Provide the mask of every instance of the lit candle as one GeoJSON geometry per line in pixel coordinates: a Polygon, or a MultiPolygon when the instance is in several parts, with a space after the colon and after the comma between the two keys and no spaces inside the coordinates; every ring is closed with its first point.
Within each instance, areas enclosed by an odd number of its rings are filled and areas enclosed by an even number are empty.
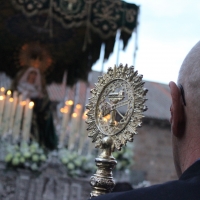
{"type": "Polygon", "coordinates": [[[83,113],[82,117],[81,126],[80,132],[79,143],[79,152],[80,154],[83,150],[84,145],[86,141],[87,136],[87,132],[86,128],[87,130],[87,125],[85,121],[87,119],[87,115],[86,115],[88,111],[87,110],[83,113]]]}
{"type": "Polygon", "coordinates": [[[69,118],[69,114],[70,110],[69,112],[69,107],[65,106],[63,112],[63,118],[62,125],[62,129],[66,129],[68,122],[69,118]]]}
{"type": "Polygon", "coordinates": [[[15,118],[13,128],[13,134],[15,139],[18,139],[19,137],[21,125],[22,119],[23,110],[26,104],[26,101],[19,101],[18,105],[17,106],[15,118]]]}
{"type": "Polygon", "coordinates": [[[6,94],[5,103],[3,115],[2,122],[2,126],[3,134],[7,134],[6,133],[8,130],[9,125],[9,121],[11,109],[11,107],[13,100],[14,99],[10,98],[11,96],[11,92],[9,89],[6,94]]]}
{"type": "Polygon", "coordinates": [[[77,114],[76,125],[78,128],[79,129],[80,129],[81,117],[82,109],[82,105],[81,104],[77,104],[75,108],[75,111],[73,111],[77,114]]]}
{"type": "Polygon", "coordinates": [[[18,99],[17,95],[18,97],[18,92],[16,91],[14,91],[13,96],[13,102],[11,110],[11,114],[10,119],[9,129],[12,130],[14,121],[14,116],[15,118],[17,103],[18,99]]]}
{"type": "Polygon", "coordinates": [[[80,116],[82,111],[82,105],[81,104],[77,104],[75,108],[75,114],[76,112],[78,116],[80,116]]]}
{"type": "Polygon", "coordinates": [[[73,113],[72,115],[71,124],[71,132],[74,133],[78,131],[77,121],[78,115],[77,113],[73,113]]]}
{"type": "Polygon", "coordinates": [[[7,95],[9,99],[12,93],[9,89],[6,94],[7,94],[7,95]]]}
{"type": "Polygon", "coordinates": [[[0,126],[2,122],[3,113],[5,104],[5,95],[1,95],[0,98],[0,126]]]}
{"type": "Polygon", "coordinates": [[[72,100],[68,100],[64,103],[68,106],[72,106],[73,105],[73,101],[72,100]]]}
{"type": "Polygon", "coordinates": [[[32,114],[34,105],[34,102],[30,101],[32,102],[28,102],[30,100],[27,100],[27,105],[26,105],[24,114],[24,118],[22,132],[22,137],[24,141],[28,141],[30,136],[30,131],[32,118],[32,114]]]}
{"type": "Polygon", "coordinates": [[[61,146],[63,145],[64,140],[66,136],[66,131],[69,118],[69,108],[70,107],[66,106],[65,107],[60,109],[60,111],[62,114],[62,123],[59,141],[61,146]]]}
{"type": "Polygon", "coordinates": [[[10,98],[8,102],[8,106],[6,115],[5,119],[6,123],[5,124],[5,128],[4,133],[8,133],[9,129],[9,126],[11,114],[11,110],[13,103],[13,98],[10,98]]]}
{"type": "Polygon", "coordinates": [[[0,95],[4,95],[5,91],[5,89],[6,88],[2,87],[0,89],[0,95]]]}
{"type": "Polygon", "coordinates": [[[76,136],[76,134],[78,130],[77,121],[77,117],[78,117],[77,113],[73,113],[72,115],[71,124],[71,128],[69,136],[69,140],[68,143],[69,149],[73,148],[75,142],[76,136]]]}
{"type": "Polygon", "coordinates": [[[24,108],[24,110],[22,118],[22,137],[23,139],[26,138],[26,134],[28,134],[24,131],[26,131],[26,126],[28,114],[27,116],[28,112],[29,106],[30,100],[31,99],[26,99],[25,102],[26,102],[24,108]]]}
{"type": "Polygon", "coordinates": [[[68,109],[68,115],[70,116],[72,108],[74,102],[71,100],[69,100],[65,102],[65,107],[69,108],[68,109]]]}
{"type": "Polygon", "coordinates": [[[87,137],[87,131],[86,128],[87,130],[87,125],[85,121],[86,121],[87,117],[87,114],[88,110],[87,110],[83,113],[82,118],[82,122],[81,131],[85,137],[86,135],[87,137]]]}

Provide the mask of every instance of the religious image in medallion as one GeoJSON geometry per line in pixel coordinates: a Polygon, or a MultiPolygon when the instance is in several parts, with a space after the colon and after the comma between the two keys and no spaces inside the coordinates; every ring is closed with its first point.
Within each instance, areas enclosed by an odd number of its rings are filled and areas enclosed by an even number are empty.
{"type": "Polygon", "coordinates": [[[85,123],[88,123],[88,136],[92,138],[95,143],[95,147],[102,148],[102,142],[103,138],[107,137],[111,138],[113,142],[112,147],[112,152],[116,149],[120,150],[123,145],[126,145],[127,141],[133,141],[133,137],[137,132],[136,128],[142,124],[141,120],[143,116],[142,112],[148,108],[145,105],[147,89],[143,88],[144,83],[142,80],[142,75],[138,75],[138,71],[134,71],[134,67],[129,67],[121,65],[119,67],[109,68],[106,74],[98,78],[98,83],[95,84],[95,88],[91,90],[92,95],[86,108],[88,109],[88,118],[85,123]]]}

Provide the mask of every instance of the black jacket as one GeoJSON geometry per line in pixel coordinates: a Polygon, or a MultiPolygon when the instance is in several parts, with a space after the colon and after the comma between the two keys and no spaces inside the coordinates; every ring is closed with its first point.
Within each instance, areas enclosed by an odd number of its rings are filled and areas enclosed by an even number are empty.
{"type": "Polygon", "coordinates": [[[172,181],[161,184],[155,185],[149,187],[132,190],[132,191],[116,193],[112,193],[94,198],[92,199],[97,200],[200,200],[200,160],[198,160],[183,173],[179,180],[172,181]]]}

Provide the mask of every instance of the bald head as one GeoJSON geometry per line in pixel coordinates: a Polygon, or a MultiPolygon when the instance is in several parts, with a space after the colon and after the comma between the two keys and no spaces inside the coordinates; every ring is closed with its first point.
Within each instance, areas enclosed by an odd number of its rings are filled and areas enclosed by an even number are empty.
{"type": "Polygon", "coordinates": [[[179,72],[178,83],[179,84],[183,85],[187,107],[188,112],[190,112],[192,116],[196,118],[200,126],[200,120],[199,122],[200,116],[200,40],[190,51],[184,60],[179,72]]]}
{"type": "Polygon", "coordinates": [[[200,40],[190,51],[184,60],[179,72],[178,84],[180,82],[185,85],[187,83],[188,83],[192,84],[198,80],[199,80],[200,74],[200,40]]]}
{"type": "Polygon", "coordinates": [[[179,89],[177,85],[173,82],[170,82],[170,87],[172,99],[171,112],[171,119],[172,141],[174,160],[175,165],[178,176],[179,176],[200,157],[200,103],[200,42],[198,42],[190,51],[184,60],[179,72],[178,82],[179,88],[181,83],[183,89],[179,89]],[[185,97],[186,106],[183,102],[183,94],[185,97]],[[184,93],[180,94],[184,89],[184,93]]]}

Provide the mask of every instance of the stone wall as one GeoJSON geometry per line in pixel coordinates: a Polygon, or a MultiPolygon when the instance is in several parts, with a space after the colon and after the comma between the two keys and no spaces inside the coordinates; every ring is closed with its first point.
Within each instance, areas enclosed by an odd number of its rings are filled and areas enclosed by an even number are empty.
{"type": "Polygon", "coordinates": [[[85,179],[81,178],[74,179],[70,178],[66,175],[66,171],[61,164],[50,163],[39,173],[34,173],[29,170],[22,169],[18,170],[6,170],[4,162],[0,162],[0,200],[60,200],[84,200],[89,199],[89,195],[91,190],[89,183],[89,178],[85,179]]]}
{"type": "Polygon", "coordinates": [[[171,135],[169,123],[164,121],[156,121],[150,120],[152,121],[145,122],[142,127],[138,129],[139,134],[135,135],[133,143],[134,153],[134,160],[133,173],[131,176],[135,176],[136,181],[133,177],[131,178],[136,182],[134,183],[141,182],[143,179],[151,182],[151,184],[161,183],[167,181],[172,180],[177,178],[174,166],[172,153],[171,140],[171,135]]]}

